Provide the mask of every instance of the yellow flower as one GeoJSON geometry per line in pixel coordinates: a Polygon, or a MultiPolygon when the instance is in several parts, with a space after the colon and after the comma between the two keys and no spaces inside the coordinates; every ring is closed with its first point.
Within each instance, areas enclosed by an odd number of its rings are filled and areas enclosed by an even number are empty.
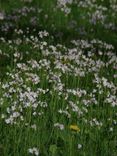
{"type": "Polygon", "coordinates": [[[76,125],[70,125],[70,129],[75,131],[80,132],[80,128],[76,125]]]}

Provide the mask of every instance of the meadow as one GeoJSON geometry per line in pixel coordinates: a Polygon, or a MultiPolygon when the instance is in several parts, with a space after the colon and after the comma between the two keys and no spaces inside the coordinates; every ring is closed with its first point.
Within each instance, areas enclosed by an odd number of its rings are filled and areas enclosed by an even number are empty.
{"type": "Polygon", "coordinates": [[[117,156],[117,0],[30,0],[1,0],[0,3],[0,156],[87,156],[117,156]]]}

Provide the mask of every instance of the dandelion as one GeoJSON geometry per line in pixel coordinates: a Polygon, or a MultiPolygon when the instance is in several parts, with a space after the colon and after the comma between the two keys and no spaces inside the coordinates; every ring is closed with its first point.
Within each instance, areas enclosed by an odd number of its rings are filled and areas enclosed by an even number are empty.
{"type": "Polygon", "coordinates": [[[75,125],[70,125],[70,129],[74,131],[80,132],[80,129],[77,125],[73,124],[75,125]]]}

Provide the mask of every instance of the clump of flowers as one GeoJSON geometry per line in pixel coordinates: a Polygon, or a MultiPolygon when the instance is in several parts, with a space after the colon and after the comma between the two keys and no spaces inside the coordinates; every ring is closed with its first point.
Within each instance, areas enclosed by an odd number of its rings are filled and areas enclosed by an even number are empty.
{"type": "Polygon", "coordinates": [[[57,7],[61,9],[61,11],[63,11],[66,15],[70,14],[71,10],[71,8],[67,6],[72,4],[73,0],[57,0],[57,7]]]}

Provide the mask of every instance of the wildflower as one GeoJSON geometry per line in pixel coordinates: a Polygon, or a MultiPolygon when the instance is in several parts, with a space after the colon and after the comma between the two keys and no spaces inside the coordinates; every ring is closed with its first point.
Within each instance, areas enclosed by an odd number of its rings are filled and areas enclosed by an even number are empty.
{"type": "Polygon", "coordinates": [[[35,156],[39,156],[39,150],[35,147],[31,148],[29,148],[28,151],[30,154],[34,154],[35,156]]]}
{"type": "Polygon", "coordinates": [[[58,127],[60,130],[64,130],[64,125],[59,123],[55,123],[54,126],[54,127],[58,127]]]}
{"type": "Polygon", "coordinates": [[[82,145],[80,144],[78,144],[78,149],[81,149],[82,147],[82,145]]]}
{"type": "Polygon", "coordinates": [[[109,130],[111,133],[113,130],[113,128],[111,126],[109,130]]]}
{"type": "Polygon", "coordinates": [[[80,128],[76,125],[70,125],[70,129],[75,131],[80,132],[80,128]]]}
{"type": "Polygon", "coordinates": [[[4,13],[0,12],[0,20],[4,20],[4,13]]]}
{"type": "Polygon", "coordinates": [[[36,124],[32,124],[34,125],[31,125],[31,128],[35,130],[37,129],[37,128],[36,124]]]}

